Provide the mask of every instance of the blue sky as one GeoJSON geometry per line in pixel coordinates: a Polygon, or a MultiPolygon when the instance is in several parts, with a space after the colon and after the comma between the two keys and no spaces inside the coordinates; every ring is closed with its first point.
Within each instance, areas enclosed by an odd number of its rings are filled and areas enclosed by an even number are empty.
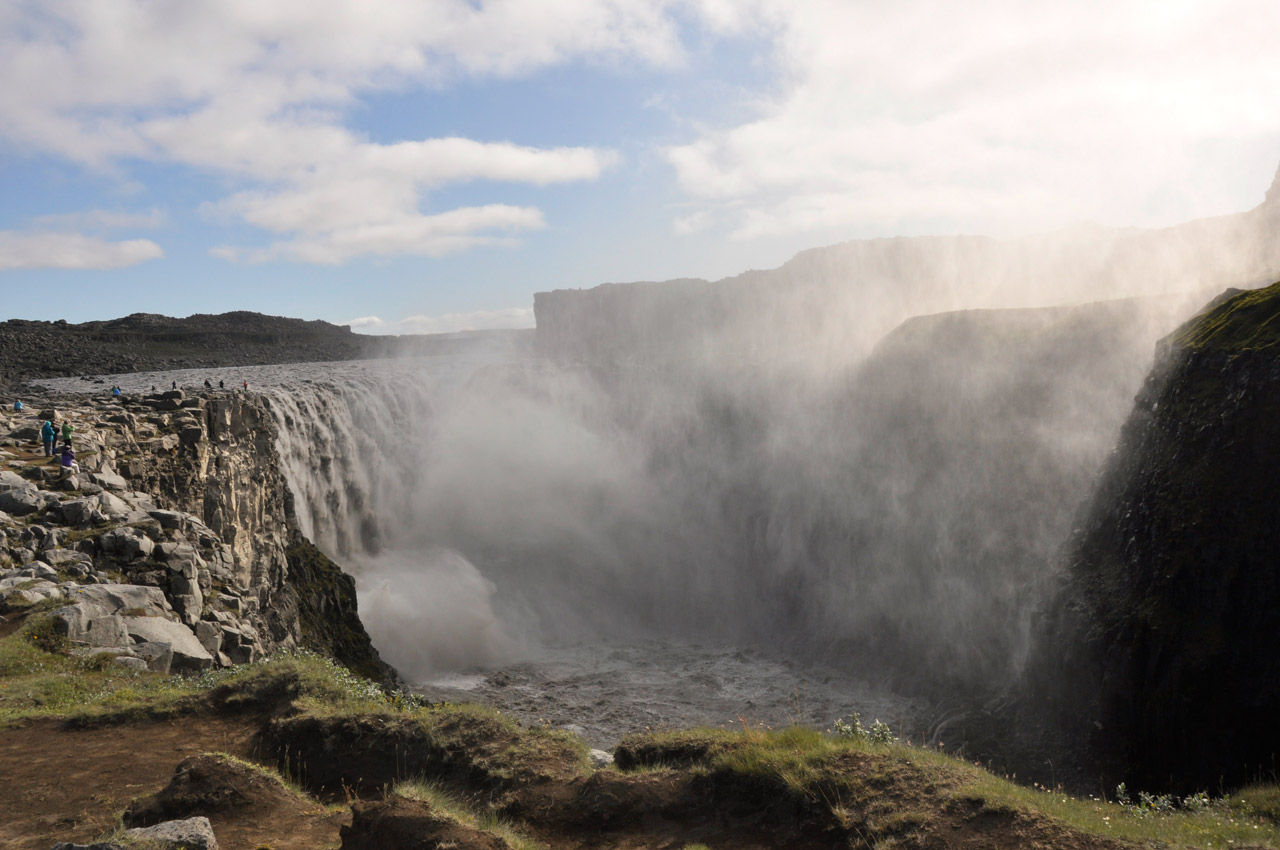
{"type": "Polygon", "coordinates": [[[398,333],[530,325],[534,291],[628,280],[721,276],[779,264],[803,248],[855,238],[932,233],[1016,234],[1078,223],[1151,226],[1246,209],[1258,203],[1280,160],[1280,65],[1272,53],[1280,12],[1275,2],[971,2],[819,0],[381,0],[356,4],[333,0],[0,0],[0,318],[89,320],[143,311],[175,315],[243,309],[340,322],[362,319],[361,331],[398,333]]]}

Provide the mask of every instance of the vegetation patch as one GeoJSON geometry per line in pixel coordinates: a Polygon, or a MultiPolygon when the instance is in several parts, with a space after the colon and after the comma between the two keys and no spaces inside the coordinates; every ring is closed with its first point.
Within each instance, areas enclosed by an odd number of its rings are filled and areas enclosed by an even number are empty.
{"type": "Polygon", "coordinates": [[[1169,337],[1176,346],[1201,352],[1235,353],[1277,348],[1280,344],[1280,281],[1265,288],[1240,292],[1210,306],[1208,310],[1185,324],[1169,337]]]}

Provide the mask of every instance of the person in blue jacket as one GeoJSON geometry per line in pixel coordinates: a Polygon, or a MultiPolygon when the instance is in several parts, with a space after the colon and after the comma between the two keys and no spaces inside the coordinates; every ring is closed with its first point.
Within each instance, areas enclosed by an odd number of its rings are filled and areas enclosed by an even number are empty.
{"type": "Polygon", "coordinates": [[[21,411],[23,408],[23,403],[19,400],[15,400],[13,407],[14,411],[21,411]]]}
{"type": "Polygon", "coordinates": [[[41,429],[41,435],[44,447],[44,453],[46,457],[52,457],[54,453],[54,444],[56,440],[57,432],[51,421],[46,420],[41,429]]]}

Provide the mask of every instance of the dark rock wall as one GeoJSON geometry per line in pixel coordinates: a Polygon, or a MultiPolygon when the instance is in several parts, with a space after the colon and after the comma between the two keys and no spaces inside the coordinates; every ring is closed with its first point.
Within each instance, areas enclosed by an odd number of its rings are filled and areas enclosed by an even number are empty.
{"type": "Polygon", "coordinates": [[[1142,787],[1217,788],[1220,782],[1238,783],[1272,770],[1280,745],[1280,655],[1273,649],[1280,627],[1280,284],[1264,290],[1233,294],[1167,338],[1159,364],[1146,382],[1069,552],[1062,591],[1048,611],[1030,672],[1033,689],[1113,773],[1142,787]]]}

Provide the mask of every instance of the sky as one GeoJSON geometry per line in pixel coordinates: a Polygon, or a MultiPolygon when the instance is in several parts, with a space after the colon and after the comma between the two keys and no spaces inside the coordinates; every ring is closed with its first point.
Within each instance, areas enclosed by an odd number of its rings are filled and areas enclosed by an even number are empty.
{"type": "Polygon", "coordinates": [[[1280,164],[1280,5],[1271,0],[1053,2],[873,0],[0,0],[0,318],[82,321],[149,312],[179,316],[240,310],[331,321],[376,334],[532,326],[533,292],[636,280],[721,276],[776,266],[806,247],[881,236],[970,233],[1013,236],[1087,222],[1111,226],[1158,226],[1255,207],[1280,164]]]}

